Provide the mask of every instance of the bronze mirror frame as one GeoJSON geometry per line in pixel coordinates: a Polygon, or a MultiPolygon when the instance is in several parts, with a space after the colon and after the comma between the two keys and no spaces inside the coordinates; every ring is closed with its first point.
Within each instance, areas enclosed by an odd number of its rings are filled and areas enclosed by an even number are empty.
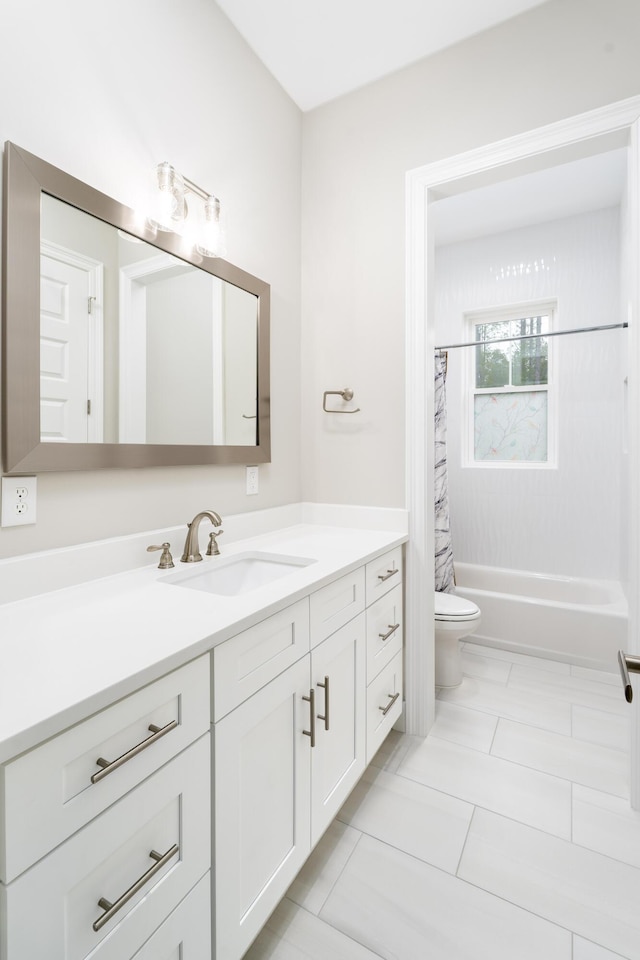
{"type": "Polygon", "coordinates": [[[270,285],[224,260],[186,255],[176,234],[155,232],[151,227],[139,229],[134,211],[10,142],[6,142],[4,155],[2,343],[2,438],[3,473],[15,475],[40,472],[183,465],[264,463],[270,461],[270,410],[269,353],[270,285]],[[41,193],[46,193],[242,289],[256,295],[258,304],[257,337],[257,397],[256,444],[237,446],[42,442],[40,430],[40,223],[41,193]]]}

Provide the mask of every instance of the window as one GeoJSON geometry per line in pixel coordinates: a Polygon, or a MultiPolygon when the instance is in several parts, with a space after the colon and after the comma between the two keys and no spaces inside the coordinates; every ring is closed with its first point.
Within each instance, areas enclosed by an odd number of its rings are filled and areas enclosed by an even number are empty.
{"type": "Polygon", "coordinates": [[[478,342],[478,346],[469,351],[472,355],[471,385],[469,409],[470,429],[470,453],[467,461],[472,464],[539,467],[553,466],[553,412],[550,408],[550,353],[549,338],[540,335],[551,331],[555,306],[551,304],[530,304],[503,310],[466,315],[471,327],[471,340],[478,342]]]}

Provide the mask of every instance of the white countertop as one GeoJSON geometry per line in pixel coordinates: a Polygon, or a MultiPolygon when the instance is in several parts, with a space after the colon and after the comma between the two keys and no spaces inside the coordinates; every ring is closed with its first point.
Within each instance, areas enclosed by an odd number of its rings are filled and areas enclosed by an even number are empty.
{"type": "Polygon", "coordinates": [[[177,560],[175,570],[162,571],[157,568],[158,553],[148,566],[0,605],[0,763],[18,754],[207,651],[242,630],[407,540],[403,531],[374,530],[302,523],[221,546],[221,557],[204,558],[202,563],[186,565],[177,560]],[[312,563],[266,585],[235,597],[215,595],[166,583],[167,576],[223,561],[250,549],[312,559],[312,563]]]}

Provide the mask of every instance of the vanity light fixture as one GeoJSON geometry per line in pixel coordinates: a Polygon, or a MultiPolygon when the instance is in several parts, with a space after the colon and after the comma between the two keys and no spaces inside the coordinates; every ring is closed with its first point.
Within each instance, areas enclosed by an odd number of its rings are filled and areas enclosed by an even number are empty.
{"type": "Polygon", "coordinates": [[[187,222],[192,216],[198,220],[197,226],[191,231],[195,236],[194,246],[201,255],[208,257],[222,257],[226,252],[220,217],[221,206],[219,199],[179,173],[172,165],[165,161],[157,166],[157,191],[154,214],[150,220],[155,228],[162,231],[182,233],[187,222]],[[187,201],[187,194],[191,194],[203,201],[202,211],[190,211],[187,201]]]}

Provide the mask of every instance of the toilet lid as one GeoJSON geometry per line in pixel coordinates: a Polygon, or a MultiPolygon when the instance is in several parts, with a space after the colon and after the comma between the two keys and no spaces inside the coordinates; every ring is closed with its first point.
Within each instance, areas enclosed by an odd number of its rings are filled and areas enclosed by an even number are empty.
{"type": "Polygon", "coordinates": [[[480,611],[476,604],[469,600],[456,594],[439,592],[435,592],[435,618],[439,620],[465,620],[474,618],[480,615],[480,611]]]}

